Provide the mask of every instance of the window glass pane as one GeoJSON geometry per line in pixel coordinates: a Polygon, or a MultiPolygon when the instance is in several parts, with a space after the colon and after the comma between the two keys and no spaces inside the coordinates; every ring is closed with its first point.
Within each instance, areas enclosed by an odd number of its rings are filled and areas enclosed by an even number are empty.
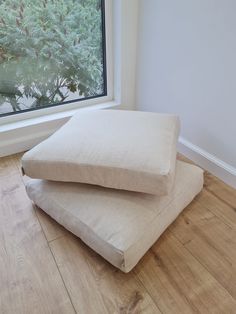
{"type": "Polygon", "coordinates": [[[0,116],[21,112],[74,101],[106,95],[105,50],[104,9],[104,2],[100,0],[0,0],[0,116]]]}

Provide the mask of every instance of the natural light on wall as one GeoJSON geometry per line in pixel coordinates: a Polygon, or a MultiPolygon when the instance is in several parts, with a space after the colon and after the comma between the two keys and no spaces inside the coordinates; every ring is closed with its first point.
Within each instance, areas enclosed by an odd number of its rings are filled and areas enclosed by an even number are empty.
{"type": "Polygon", "coordinates": [[[102,0],[0,0],[0,116],[9,115],[68,103],[107,95],[107,82],[106,77],[104,3],[102,0]]]}

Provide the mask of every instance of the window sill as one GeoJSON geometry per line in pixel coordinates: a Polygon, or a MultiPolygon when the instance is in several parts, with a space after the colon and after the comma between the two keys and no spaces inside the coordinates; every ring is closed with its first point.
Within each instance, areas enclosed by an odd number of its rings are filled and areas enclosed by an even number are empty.
{"type": "Polygon", "coordinates": [[[0,126],[0,157],[9,155],[25,151],[33,147],[52,134],[71,118],[77,111],[82,110],[95,110],[112,108],[119,107],[118,103],[114,101],[111,101],[89,106],[65,111],[42,116],[38,117],[31,118],[1,125],[0,126]]]}
{"type": "Polygon", "coordinates": [[[112,102],[107,102],[103,103],[75,109],[45,115],[37,117],[31,118],[29,118],[22,120],[10,123],[5,123],[7,124],[0,125],[0,133],[18,129],[48,122],[63,120],[67,119],[67,120],[74,115],[77,111],[82,110],[91,110],[106,109],[118,106],[118,104],[114,101],[110,101],[112,102]]]}

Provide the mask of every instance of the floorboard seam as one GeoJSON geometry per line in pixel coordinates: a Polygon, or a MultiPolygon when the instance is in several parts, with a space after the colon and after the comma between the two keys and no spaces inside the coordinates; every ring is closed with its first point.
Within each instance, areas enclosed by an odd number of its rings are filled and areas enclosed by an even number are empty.
{"type": "MultiPolygon", "coordinates": [[[[64,286],[72,307],[77,314],[77,312],[71,298],[71,296],[68,290],[65,282],[59,267],[57,263],[56,258],[53,252],[53,250],[50,244],[59,239],[67,236],[63,235],[49,241],[47,239],[46,234],[42,226],[43,226],[34,208],[34,213],[38,221],[45,239],[46,239],[47,245],[49,249],[64,286]]],[[[211,267],[205,266],[198,257],[194,255],[188,247],[184,245],[175,234],[170,230],[169,230],[173,236],[189,254],[193,257],[195,261],[199,263],[212,278],[214,278],[221,288],[226,293],[232,298],[232,300],[236,301],[236,297],[232,296],[232,295],[224,285],[222,285],[212,272],[211,267]]],[[[230,208],[235,212],[236,211],[235,207],[226,200],[223,199],[205,185],[204,184],[204,189],[208,192],[214,197],[221,202],[230,208]]],[[[157,309],[163,314],[158,305],[156,300],[151,295],[148,290],[139,277],[138,273],[133,269],[133,274],[136,279],[144,289],[154,303],[157,309]]],[[[203,201],[194,200],[198,203],[211,213],[217,218],[228,227],[235,230],[232,226],[229,226],[222,216],[218,215],[213,211],[206,206],[203,201]]],[[[25,184],[24,179],[21,173],[20,166],[20,160],[21,156],[16,155],[14,158],[13,168],[18,172],[24,187],[25,184]]]]}
{"type": "Polygon", "coordinates": [[[214,192],[208,188],[206,187],[208,186],[203,187],[210,193],[214,196],[219,200],[223,202],[223,203],[231,208],[235,211],[235,209],[232,205],[232,204],[229,203],[225,200],[220,197],[214,192]]]}
{"type": "MultiPolygon", "coordinates": [[[[36,214],[34,206],[32,206],[33,208],[33,214],[38,222],[43,236],[45,238],[46,244],[47,245],[50,252],[53,260],[55,264],[56,269],[57,269],[59,274],[59,278],[61,278],[63,286],[64,286],[65,290],[65,297],[67,293],[67,295],[72,308],[73,309],[75,314],[77,314],[73,303],[62,276],[57,264],[54,256],[50,247],[43,229],[41,224],[36,214]]],[[[20,170],[17,166],[16,162],[14,160],[14,169],[16,166],[16,174],[13,175],[17,175],[18,179],[19,178],[20,183],[20,188],[25,187],[24,181],[22,176],[20,172],[20,170]],[[22,183],[22,187],[21,185],[22,183]]]]}
{"type": "Polygon", "coordinates": [[[211,276],[213,277],[222,288],[223,289],[230,295],[235,302],[236,302],[236,298],[229,292],[227,288],[223,286],[211,271],[194,255],[193,254],[178,238],[170,229],[171,234],[175,237],[175,238],[189,253],[200,265],[201,263],[201,265],[210,275],[211,276]]]}
{"type": "MultiPolygon", "coordinates": [[[[35,215],[39,223],[43,234],[49,249],[55,264],[61,278],[63,284],[67,293],[72,306],[74,310],[75,314],[77,314],[77,312],[73,303],[71,297],[64,280],[57,263],[54,255],[50,246],[50,244],[47,240],[46,236],[41,224],[40,220],[38,218],[36,212],[35,215]]],[[[35,213],[35,208],[34,211],[35,213]]]]}
{"type": "MultiPolygon", "coordinates": [[[[59,275],[61,279],[66,292],[70,301],[72,307],[75,313],[76,314],[77,314],[77,312],[75,308],[68,290],[62,275],[58,266],[54,255],[51,249],[49,241],[48,241],[45,233],[41,223],[39,219],[35,210],[35,209],[34,205],[33,208],[34,214],[40,226],[41,230],[46,242],[49,249],[52,257],[54,261],[56,267],[58,271],[59,275]]],[[[20,170],[17,166],[19,174],[21,178],[22,184],[25,185],[23,178],[20,172],[20,170]]]]}
{"type": "Polygon", "coordinates": [[[132,270],[133,275],[134,273],[134,278],[142,285],[148,295],[150,296],[151,300],[153,300],[153,301],[157,308],[160,312],[160,313],[164,314],[159,307],[156,301],[150,294],[148,290],[141,280],[140,279],[138,275],[135,270],[136,269],[132,270]]]}
{"type": "Polygon", "coordinates": [[[49,240],[46,241],[50,244],[55,241],[63,238],[67,236],[66,235],[65,233],[64,235],[62,235],[56,238],[49,240]]]}
{"type": "Polygon", "coordinates": [[[195,200],[198,204],[202,206],[209,211],[217,218],[225,225],[231,229],[235,231],[236,231],[235,227],[229,224],[221,215],[217,214],[211,209],[207,207],[203,204],[202,203],[201,201],[195,200]]]}

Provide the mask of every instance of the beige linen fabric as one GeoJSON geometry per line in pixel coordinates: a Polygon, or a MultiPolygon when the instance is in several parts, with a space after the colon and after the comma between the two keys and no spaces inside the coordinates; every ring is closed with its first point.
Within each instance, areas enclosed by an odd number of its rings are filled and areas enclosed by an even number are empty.
{"type": "Polygon", "coordinates": [[[113,265],[125,272],[129,272],[169,225],[173,222],[180,213],[192,200],[200,191],[203,185],[203,171],[198,167],[178,161],[177,163],[176,176],[174,188],[170,195],[160,197],[148,194],[109,189],[101,187],[77,183],[68,183],[47,181],[35,179],[31,179],[27,184],[26,189],[29,196],[33,201],[37,205],[41,208],[60,224],[80,238],[89,246],[113,265]]]}
{"type": "Polygon", "coordinates": [[[159,195],[169,194],[173,185],[176,160],[176,145],[179,132],[179,118],[173,115],[133,111],[111,110],[98,110],[96,111],[83,111],[76,114],[68,123],[46,140],[35,147],[23,156],[22,165],[25,172],[29,177],[57,181],[88,183],[111,188],[141,192],[159,195]]]}

